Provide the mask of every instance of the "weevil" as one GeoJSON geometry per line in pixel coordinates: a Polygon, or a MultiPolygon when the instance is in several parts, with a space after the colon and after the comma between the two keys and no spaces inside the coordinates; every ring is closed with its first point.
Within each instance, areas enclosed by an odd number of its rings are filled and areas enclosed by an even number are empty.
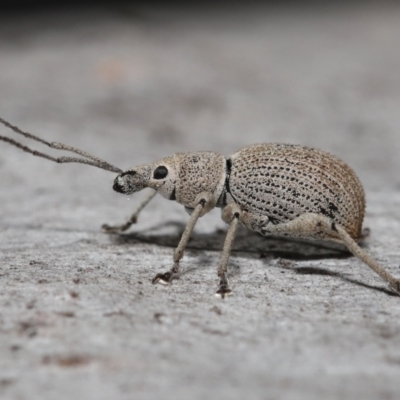
{"type": "Polygon", "coordinates": [[[198,219],[215,207],[222,208],[222,220],[229,225],[217,271],[219,284],[216,294],[222,297],[231,294],[228,278],[228,261],[239,223],[265,236],[274,235],[290,237],[321,239],[342,243],[357,257],[384,279],[393,291],[400,294],[400,282],[359,246],[365,210],[365,196],[363,187],[355,173],[348,165],[335,156],[321,150],[297,145],[281,144],[258,144],[245,147],[228,158],[215,152],[209,151],[178,153],[149,164],[141,165],[124,171],[86,152],[60,143],[48,142],[19,128],[0,118],[0,122],[19,134],[58,150],[65,150],[83,157],[54,157],[31,149],[8,137],[0,136],[0,139],[34,155],[60,163],[76,162],[90,165],[117,173],[113,186],[116,192],[129,195],[147,188],[153,189],[136,210],[127,222],[118,226],[103,225],[103,231],[110,233],[123,232],[136,222],[140,212],[157,193],[170,200],[174,200],[183,205],[190,216],[178,245],[173,254],[173,264],[169,271],[157,274],[151,282],[168,284],[180,274],[180,263],[191,234],[198,219]]]}

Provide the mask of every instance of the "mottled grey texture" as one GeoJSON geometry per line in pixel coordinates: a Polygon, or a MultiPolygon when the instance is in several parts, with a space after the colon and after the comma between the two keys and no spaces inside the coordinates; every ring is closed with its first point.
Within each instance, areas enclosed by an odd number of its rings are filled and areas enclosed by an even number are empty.
{"type": "MultiPolygon", "coordinates": [[[[231,284],[235,294],[225,302],[215,298],[215,271],[226,228],[217,210],[200,219],[181,266],[189,271],[167,288],[149,283],[156,272],[171,267],[172,252],[188,216],[181,207],[160,197],[153,200],[129,234],[111,237],[100,232],[100,224],[120,222],[130,213],[141,194],[133,195],[130,200],[111,191],[115,174],[82,165],[56,165],[0,143],[0,388],[1,399],[244,399],[398,399],[400,364],[400,298],[390,295],[381,280],[360,262],[333,248],[263,238],[246,230],[239,231],[231,261],[231,284]]],[[[367,202],[365,225],[371,228],[367,249],[395,275],[400,277],[400,156],[400,8],[381,5],[340,6],[321,10],[304,8],[263,8],[221,11],[136,9],[98,10],[0,17],[0,115],[25,129],[46,138],[82,148],[123,169],[150,162],[180,151],[213,150],[227,156],[251,143],[270,142],[296,143],[324,149],[340,157],[353,168],[365,186],[367,202]]],[[[1,127],[0,135],[14,135],[1,127]]]]}
{"type": "Polygon", "coordinates": [[[212,204],[215,206],[223,190],[223,186],[225,182],[225,174],[226,162],[225,157],[214,152],[191,152],[187,153],[178,153],[149,164],[141,165],[127,170],[117,177],[114,188],[117,192],[129,195],[137,192],[145,188],[150,188],[158,191],[159,194],[170,200],[175,200],[187,208],[192,209],[197,205],[196,198],[201,192],[209,192],[213,199],[212,204]],[[161,167],[166,173],[161,177],[157,176],[156,172],[161,167]]]}
{"type": "MultiPolygon", "coordinates": [[[[350,167],[336,157],[320,150],[301,146],[282,144],[265,144],[246,147],[232,156],[232,170],[230,180],[231,194],[242,208],[257,217],[268,216],[270,224],[275,225],[288,222],[303,214],[312,213],[329,217],[335,222],[343,226],[352,237],[356,239],[360,238],[365,208],[365,198],[362,186],[358,178],[350,167]]],[[[263,232],[262,227],[258,225],[254,230],[263,232]]],[[[322,232],[315,237],[326,237],[326,233],[322,232]]]]}

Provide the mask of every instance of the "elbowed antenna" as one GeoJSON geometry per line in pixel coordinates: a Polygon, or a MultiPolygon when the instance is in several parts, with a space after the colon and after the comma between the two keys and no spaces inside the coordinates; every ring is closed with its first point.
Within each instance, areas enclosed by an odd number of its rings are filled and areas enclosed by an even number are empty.
{"type": "Polygon", "coordinates": [[[4,141],[13,145],[28,153],[59,163],[78,163],[90,165],[106,170],[117,173],[123,172],[122,170],[95,156],[76,148],[56,142],[48,142],[32,134],[23,131],[0,117],[0,122],[7,127],[11,129],[15,132],[28,138],[39,142],[46,145],[51,148],[59,150],[65,150],[80,155],[85,158],[71,157],[65,157],[65,156],[56,158],[41,152],[32,149],[8,137],[0,136],[0,140],[4,141]]]}

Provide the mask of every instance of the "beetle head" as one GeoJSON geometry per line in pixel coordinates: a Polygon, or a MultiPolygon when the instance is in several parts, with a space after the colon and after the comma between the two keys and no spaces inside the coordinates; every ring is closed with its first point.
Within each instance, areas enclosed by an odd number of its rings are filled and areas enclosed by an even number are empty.
{"type": "Polygon", "coordinates": [[[171,200],[175,200],[186,207],[191,208],[195,208],[197,195],[205,192],[213,194],[211,203],[215,206],[224,186],[226,173],[226,161],[223,156],[213,152],[194,152],[192,153],[177,153],[173,156],[164,158],[151,164],[142,165],[126,171],[116,177],[113,188],[117,192],[129,195],[148,187],[158,191],[164,197],[171,200]]]}
{"type": "Polygon", "coordinates": [[[174,157],[166,157],[154,163],[142,165],[136,167],[125,171],[117,176],[114,182],[113,189],[118,192],[129,195],[148,187],[158,191],[159,193],[168,198],[173,194],[176,180],[174,157]]]}

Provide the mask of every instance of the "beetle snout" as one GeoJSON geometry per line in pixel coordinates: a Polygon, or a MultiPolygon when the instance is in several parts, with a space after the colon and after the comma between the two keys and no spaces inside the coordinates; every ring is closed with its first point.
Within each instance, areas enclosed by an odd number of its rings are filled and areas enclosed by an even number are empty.
{"type": "Polygon", "coordinates": [[[119,193],[127,194],[127,193],[132,191],[132,179],[135,174],[136,176],[136,171],[130,170],[122,173],[115,178],[113,186],[113,190],[119,193]]]}
{"type": "Polygon", "coordinates": [[[123,193],[125,192],[124,187],[125,187],[125,183],[124,179],[120,176],[119,176],[114,180],[113,189],[113,190],[119,193],[123,193]]]}

